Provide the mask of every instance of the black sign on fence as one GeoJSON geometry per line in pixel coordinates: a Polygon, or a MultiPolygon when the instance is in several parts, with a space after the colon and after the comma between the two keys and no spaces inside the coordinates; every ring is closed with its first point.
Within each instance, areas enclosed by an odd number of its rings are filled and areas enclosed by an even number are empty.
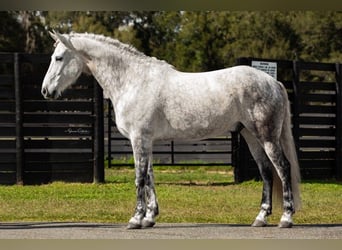
{"type": "Polygon", "coordinates": [[[55,181],[104,182],[103,147],[103,108],[97,104],[102,102],[102,91],[92,77],[82,76],[74,86],[63,94],[63,98],[58,100],[44,100],[40,92],[42,82],[50,60],[49,55],[7,54],[0,54],[0,184],[33,184],[46,183],[55,181]]]}

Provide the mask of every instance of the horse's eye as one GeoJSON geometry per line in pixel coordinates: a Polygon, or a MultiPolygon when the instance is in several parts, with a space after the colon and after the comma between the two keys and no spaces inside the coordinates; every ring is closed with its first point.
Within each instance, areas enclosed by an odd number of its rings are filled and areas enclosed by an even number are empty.
{"type": "Polygon", "coordinates": [[[62,61],[63,57],[61,56],[56,56],[55,59],[57,61],[62,61]]]}

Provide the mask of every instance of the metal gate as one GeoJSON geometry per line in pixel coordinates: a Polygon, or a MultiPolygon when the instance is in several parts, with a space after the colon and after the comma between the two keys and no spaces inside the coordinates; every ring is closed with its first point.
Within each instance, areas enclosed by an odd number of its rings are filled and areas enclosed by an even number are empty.
{"type": "Polygon", "coordinates": [[[102,91],[92,77],[81,77],[73,88],[65,92],[61,100],[44,100],[40,92],[42,81],[50,61],[50,55],[40,55],[1,53],[0,58],[0,184],[37,184],[55,181],[104,182],[103,135],[103,118],[102,91]]]}

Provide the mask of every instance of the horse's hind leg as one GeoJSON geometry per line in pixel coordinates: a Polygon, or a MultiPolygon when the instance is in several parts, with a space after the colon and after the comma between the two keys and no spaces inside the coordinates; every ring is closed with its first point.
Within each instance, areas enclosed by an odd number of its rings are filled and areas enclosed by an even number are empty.
{"type": "Polygon", "coordinates": [[[291,176],[290,163],[286,158],[281,147],[279,142],[266,141],[264,144],[265,151],[269,158],[272,162],[279,177],[281,181],[283,190],[283,206],[284,212],[281,218],[280,222],[279,227],[283,228],[287,228],[292,227],[293,224],[292,219],[292,215],[295,213],[294,202],[291,183],[291,176]]]}
{"type": "Polygon", "coordinates": [[[263,182],[263,188],[261,204],[261,209],[252,226],[257,227],[262,227],[267,225],[267,216],[272,215],[272,196],[273,176],[272,169],[273,165],[267,156],[264,150],[254,135],[253,135],[246,129],[242,129],[241,133],[245,139],[249,147],[250,151],[258,166],[263,182]]]}

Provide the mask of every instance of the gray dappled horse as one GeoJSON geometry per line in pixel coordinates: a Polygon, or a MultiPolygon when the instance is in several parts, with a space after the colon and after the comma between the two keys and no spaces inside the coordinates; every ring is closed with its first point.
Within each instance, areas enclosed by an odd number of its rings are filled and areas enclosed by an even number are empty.
{"type": "Polygon", "coordinates": [[[282,198],[284,212],[279,223],[279,227],[292,227],[292,216],[300,204],[299,189],[300,176],[298,163],[291,131],[289,103],[286,91],[282,84],[263,72],[247,66],[238,66],[215,71],[199,73],[187,73],[178,71],[168,63],[145,55],[131,47],[111,38],[92,34],[60,34],[56,32],[50,34],[56,42],[50,65],[43,82],[41,93],[46,98],[58,98],[63,90],[75,82],[82,72],[93,75],[103,89],[105,96],[111,99],[115,112],[115,119],[119,131],[131,141],[135,163],[135,179],[137,202],[134,216],[129,220],[128,228],[152,227],[159,212],[154,183],[152,164],[152,147],[155,140],[163,140],[192,139],[197,140],[226,134],[242,127],[241,133],[246,140],[253,156],[258,165],[264,184],[262,193],[261,210],[252,225],[258,227],[267,225],[267,217],[272,213],[272,188],[279,192],[282,198]]]}

